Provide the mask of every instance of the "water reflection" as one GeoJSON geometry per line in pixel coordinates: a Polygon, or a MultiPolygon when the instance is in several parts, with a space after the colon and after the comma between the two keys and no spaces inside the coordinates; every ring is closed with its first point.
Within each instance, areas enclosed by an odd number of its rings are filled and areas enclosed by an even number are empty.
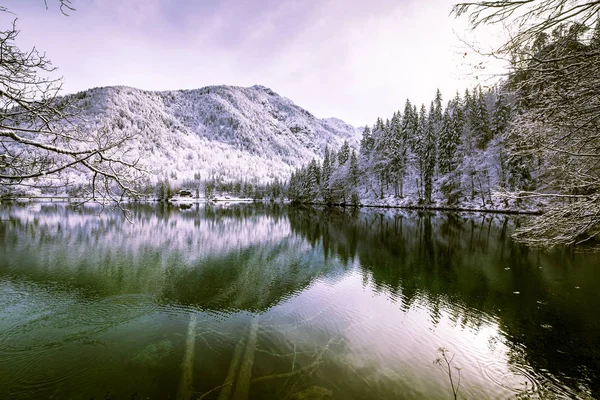
{"type": "Polygon", "coordinates": [[[129,224],[121,212],[89,207],[74,209],[56,204],[0,207],[0,369],[0,397],[94,397],[130,398],[134,394],[194,398],[225,383],[230,371],[239,383],[225,386],[204,398],[238,396],[245,391],[252,398],[315,396],[341,398],[446,398],[452,394],[445,372],[433,364],[440,346],[455,354],[454,366],[462,368],[461,394],[467,398],[498,397],[600,396],[600,334],[597,256],[557,251],[544,254],[512,243],[508,236],[517,220],[501,216],[306,209],[259,205],[196,205],[185,209],[169,206],[134,206],[129,224]]]}
{"type": "Polygon", "coordinates": [[[163,205],[156,208],[142,205],[131,209],[130,224],[121,212],[103,212],[98,208],[72,209],[58,205],[37,205],[13,210],[4,214],[0,237],[6,250],[2,259],[2,267],[34,281],[43,282],[54,280],[67,283],[95,296],[141,293],[158,295],[166,302],[174,302],[223,311],[234,309],[253,311],[263,310],[306,286],[310,281],[331,270],[331,263],[312,262],[319,254],[309,245],[293,236],[288,221],[277,207],[245,207],[225,208],[209,205],[189,211],[163,205]]]}
{"type": "Polygon", "coordinates": [[[525,365],[545,373],[537,379],[547,379],[544,385],[556,391],[582,395],[579,390],[584,382],[595,397],[600,396],[599,376],[600,364],[600,322],[597,317],[600,301],[597,288],[600,283],[599,256],[565,251],[540,252],[515,244],[508,236],[516,220],[505,216],[440,214],[422,213],[417,216],[400,212],[351,214],[340,210],[330,210],[318,212],[298,212],[290,210],[291,226],[313,242],[320,240],[343,259],[357,255],[364,279],[372,280],[376,290],[398,300],[406,311],[415,303],[425,304],[433,325],[437,326],[443,313],[455,323],[478,330],[495,320],[509,349],[508,358],[520,375],[530,373],[521,370],[525,365]]]}

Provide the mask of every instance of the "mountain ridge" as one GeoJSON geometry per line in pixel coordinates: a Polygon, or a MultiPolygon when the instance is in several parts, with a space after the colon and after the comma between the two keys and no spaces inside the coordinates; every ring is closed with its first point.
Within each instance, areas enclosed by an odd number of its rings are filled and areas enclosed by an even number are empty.
{"type": "MultiPolygon", "coordinates": [[[[283,180],[288,178],[293,170],[315,158],[322,158],[326,146],[337,149],[346,141],[354,148],[358,148],[359,130],[337,118],[316,118],[313,114],[267,87],[260,85],[248,87],[216,85],[195,89],[152,91],[125,86],[98,87],[65,96],[79,112],[81,128],[90,130],[107,129],[114,135],[132,135],[133,139],[127,144],[130,151],[139,155],[151,172],[150,180],[155,182],[165,177],[178,183],[199,177],[226,180],[243,180],[265,183],[276,179],[283,180]]],[[[84,176],[71,177],[71,182],[84,184],[84,176]]]]}

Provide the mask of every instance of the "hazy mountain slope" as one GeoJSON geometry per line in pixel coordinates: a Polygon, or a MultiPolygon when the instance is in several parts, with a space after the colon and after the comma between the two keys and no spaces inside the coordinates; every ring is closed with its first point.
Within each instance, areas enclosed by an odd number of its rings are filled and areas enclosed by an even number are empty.
{"type": "Polygon", "coordinates": [[[325,146],[339,148],[345,139],[353,146],[357,148],[359,134],[355,128],[337,119],[318,119],[289,100],[262,86],[255,86],[247,88],[227,86],[212,86],[193,90],[154,92],[125,87],[109,87],[92,89],[69,96],[74,98],[88,129],[106,128],[118,135],[134,132],[136,138],[129,144],[140,156],[154,175],[153,181],[166,176],[173,181],[184,181],[200,174],[201,178],[220,177],[226,180],[232,179],[264,182],[275,178],[286,179],[295,168],[307,163],[313,158],[322,156],[325,146]]]}

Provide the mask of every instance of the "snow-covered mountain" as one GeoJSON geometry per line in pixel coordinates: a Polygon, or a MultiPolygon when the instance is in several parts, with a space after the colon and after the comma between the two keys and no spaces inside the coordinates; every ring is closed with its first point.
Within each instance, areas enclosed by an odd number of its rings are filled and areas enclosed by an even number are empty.
{"type": "Polygon", "coordinates": [[[134,138],[128,145],[139,154],[153,174],[152,181],[166,177],[173,181],[183,182],[199,176],[203,179],[216,178],[265,182],[278,178],[287,179],[293,170],[315,158],[322,157],[326,145],[337,150],[346,139],[352,147],[357,147],[359,136],[357,129],[336,118],[320,119],[268,88],[256,85],[248,88],[229,86],[212,86],[199,89],[156,92],[126,87],[113,87],[95,88],[69,96],[80,110],[86,129],[107,129],[117,135],[134,133],[134,138]]]}

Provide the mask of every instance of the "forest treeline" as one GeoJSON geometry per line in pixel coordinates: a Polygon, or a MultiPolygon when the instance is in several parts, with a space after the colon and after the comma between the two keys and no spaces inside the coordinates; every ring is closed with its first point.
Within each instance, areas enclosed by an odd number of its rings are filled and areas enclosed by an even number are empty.
{"type": "MultiPolygon", "coordinates": [[[[598,155],[600,122],[597,67],[600,51],[600,24],[564,23],[555,26],[551,32],[539,31],[533,40],[521,45],[507,77],[490,88],[476,87],[445,100],[439,90],[429,105],[418,106],[407,99],[404,107],[385,119],[379,117],[372,126],[364,127],[359,149],[325,149],[324,159],[313,161],[294,172],[289,182],[288,195],[293,201],[307,203],[387,205],[484,209],[529,210],[557,211],[552,223],[565,214],[565,207],[572,207],[587,199],[596,204],[600,185],[598,155]]],[[[570,233],[567,242],[587,233],[593,224],[570,233]]],[[[534,232],[543,236],[557,236],[556,232],[534,232]]]]}
{"type": "MultiPolygon", "coordinates": [[[[355,151],[346,144],[337,150],[326,148],[323,160],[314,160],[294,173],[289,182],[289,198],[299,202],[320,202],[330,204],[380,204],[385,200],[390,204],[410,205],[465,206],[471,205],[483,208],[493,208],[498,202],[492,195],[495,189],[514,190],[521,188],[532,189],[536,187],[536,176],[531,160],[520,156],[505,143],[505,135],[516,107],[514,96],[508,95],[498,88],[486,91],[479,87],[461,95],[457,94],[443,106],[442,94],[438,91],[428,108],[424,104],[418,107],[407,100],[403,108],[385,120],[379,117],[372,127],[366,126],[363,131],[359,149],[355,151]]],[[[508,199],[504,199],[504,205],[508,206],[508,199]]]]}

